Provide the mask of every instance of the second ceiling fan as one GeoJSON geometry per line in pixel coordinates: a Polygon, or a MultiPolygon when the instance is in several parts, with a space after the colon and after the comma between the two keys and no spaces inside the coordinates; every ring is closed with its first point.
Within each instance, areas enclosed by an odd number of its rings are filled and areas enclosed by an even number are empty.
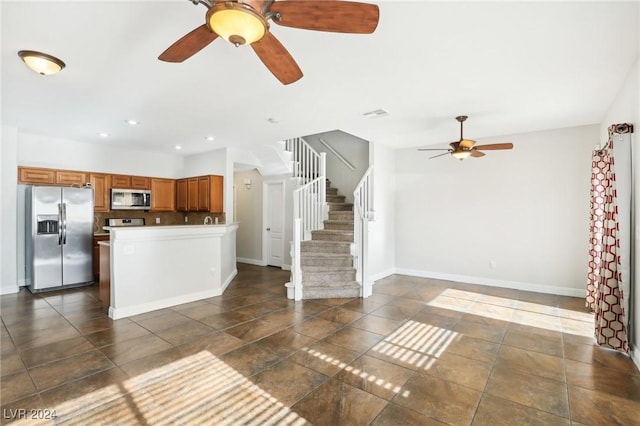
{"type": "Polygon", "coordinates": [[[190,0],[195,4],[204,4],[208,9],[206,16],[206,23],[198,27],[175,42],[157,58],[163,61],[170,62],[182,62],[195,54],[220,36],[236,46],[250,45],[259,58],[278,80],[285,85],[297,81],[303,74],[294,59],[280,42],[270,31],[269,20],[280,26],[319,31],[346,33],[369,34],[376,29],[379,18],[378,6],[371,4],[333,0],[314,1],[304,0],[277,1],[273,0],[190,0]]]}
{"type": "Polygon", "coordinates": [[[463,134],[463,123],[468,117],[463,115],[461,116],[457,116],[456,119],[460,124],[460,140],[449,144],[452,148],[437,148],[431,149],[427,148],[417,149],[420,151],[447,151],[447,152],[430,157],[430,159],[450,154],[461,161],[469,157],[481,157],[485,155],[485,153],[481,151],[490,150],[506,150],[514,148],[512,143],[503,143],[479,145],[475,145],[475,141],[468,139],[464,139],[463,134]]]}

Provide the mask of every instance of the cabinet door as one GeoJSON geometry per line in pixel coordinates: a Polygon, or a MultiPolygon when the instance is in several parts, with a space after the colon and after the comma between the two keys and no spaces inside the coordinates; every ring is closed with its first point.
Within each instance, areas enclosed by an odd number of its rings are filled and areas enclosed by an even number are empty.
{"type": "Polygon", "coordinates": [[[137,189],[150,189],[150,178],[146,177],[136,176],[131,176],[130,178],[131,184],[130,188],[137,189]]]}
{"type": "Polygon", "coordinates": [[[111,184],[112,188],[123,189],[130,189],[131,187],[131,176],[121,175],[111,175],[111,184]]]}
{"type": "Polygon", "coordinates": [[[176,207],[177,211],[188,211],[188,179],[180,179],[176,181],[176,207]]]}
{"type": "Polygon", "coordinates": [[[209,212],[210,196],[210,181],[208,176],[203,177],[199,177],[197,180],[198,190],[198,201],[197,210],[202,211],[209,212]]]}
{"type": "Polygon", "coordinates": [[[151,178],[151,200],[152,204],[151,211],[175,211],[175,200],[176,202],[175,190],[176,182],[172,179],[165,179],[151,178]]]}
{"type": "Polygon", "coordinates": [[[18,167],[18,183],[31,184],[54,184],[55,174],[53,170],[36,168],[18,167]]]}
{"type": "Polygon", "coordinates": [[[209,211],[213,213],[223,213],[223,176],[211,175],[209,178],[209,211]]]}
{"type": "Polygon", "coordinates": [[[83,186],[87,181],[87,176],[85,172],[70,171],[58,170],[55,174],[55,183],[61,185],[74,185],[72,184],[83,186]]]}
{"type": "Polygon", "coordinates": [[[90,174],[90,182],[94,191],[94,211],[99,212],[106,212],[110,211],[110,196],[109,176],[102,174],[90,174]]]}
{"type": "Polygon", "coordinates": [[[188,178],[188,211],[198,211],[198,178],[188,178]]]}

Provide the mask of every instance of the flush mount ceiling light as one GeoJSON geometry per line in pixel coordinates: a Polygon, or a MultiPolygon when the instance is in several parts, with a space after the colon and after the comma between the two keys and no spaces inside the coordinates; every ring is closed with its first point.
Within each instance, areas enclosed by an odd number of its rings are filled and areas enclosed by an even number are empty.
{"type": "Polygon", "coordinates": [[[210,8],[207,14],[207,22],[212,31],[229,42],[237,46],[253,43],[262,39],[268,29],[268,25],[264,17],[247,4],[241,3],[224,2],[216,4],[214,7],[210,8]]]}
{"type": "Polygon", "coordinates": [[[212,136],[208,136],[204,138],[208,141],[213,141],[216,139],[212,136]]]}
{"type": "Polygon", "coordinates": [[[18,54],[25,64],[33,71],[41,75],[50,75],[55,74],[62,70],[66,66],[64,62],[53,56],[44,53],[28,50],[22,50],[18,52],[18,54]]]}
{"type": "Polygon", "coordinates": [[[131,126],[135,126],[139,124],[139,122],[135,120],[131,119],[126,120],[124,121],[131,126]]]}

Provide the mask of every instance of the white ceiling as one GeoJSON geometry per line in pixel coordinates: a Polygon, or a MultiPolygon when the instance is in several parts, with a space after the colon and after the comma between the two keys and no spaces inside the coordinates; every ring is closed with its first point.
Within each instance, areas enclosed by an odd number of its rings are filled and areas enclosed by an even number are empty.
{"type": "Polygon", "coordinates": [[[441,144],[458,139],[457,115],[466,114],[465,137],[477,138],[599,123],[639,54],[639,1],[569,2],[484,2],[378,1],[381,22],[373,35],[348,35],[292,29],[272,24],[271,30],[297,61],[305,76],[297,82],[283,87],[247,47],[236,48],[219,39],[181,65],[157,61],[157,56],[176,40],[204,22],[205,7],[186,0],[158,1],[82,1],[67,2],[1,1],[2,124],[18,127],[21,131],[86,142],[123,145],[172,153],[176,144],[183,146],[182,156],[229,146],[250,147],[289,138],[339,129],[359,137],[399,148],[441,144]],[[42,77],[27,69],[16,54],[21,49],[37,50],[56,55],[68,64],[58,75],[42,77]],[[391,116],[369,119],[362,114],[382,107],[391,116]],[[127,126],[125,119],[140,120],[140,126],[127,126]],[[110,138],[99,138],[98,132],[109,132],[110,138]],[[205,141],[207,135],[215,135],[215,142],[205,141]]]}

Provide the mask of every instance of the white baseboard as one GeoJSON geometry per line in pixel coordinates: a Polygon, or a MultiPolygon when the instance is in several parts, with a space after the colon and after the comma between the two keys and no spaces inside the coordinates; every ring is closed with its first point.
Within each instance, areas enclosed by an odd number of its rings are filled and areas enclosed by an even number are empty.
{"type": "Polygon", "coordinates": [[[283,264],[281,268],[282,270],[291,271],[291,265],[285,264],[283,264]]]}
{"type": "Polygon", "coordinates": [[[223,283],[221,287],[222,287],[222,292],[224,292],[228,286],[237,275],[238,273],[237,269],[234,269],[232,272],[226,279],[223,283]]]}
{"type": "Polygon", "coordinates": [[[631,347],[630,356],[637,368],[640,369],[640,347],[631,347]]]}
{"type": "Polygon", "coordinates": [[[109,307],[109,317],[115,320],[156,310],[167,308],[178,305],[221,295],[223,291],[220,289],[216,289],[167,298],[146,303],[128,306],[120,308],[109,307]]]}
{"type": "Polygon", "coordinates": [[[20,288],[19,286],[11,286],[7,287],[4,287],[0,288],[0,295],[14,294],[19,292],[20,288]]]}
{"type": "Polygon", "coordinates": [[[385,278],[396,273],[394,268],[389,269],[369,276],[369,279],[374,282],[373,283],[375,286],[375,281],[385,278]]]}
{"type": "Polygon", "coordinates": [[[266,262],[262,260],[253,259],[238,257],[236,259],[237,262],[259,266],[267,266],[266,262]]]}
{"type": "Polygon", "coordinates": [[[585,297],[584,289],[578,289],[574,288],[553,286],[541,284],[499,280],[483,277],[477,277],[418,270],[399,268],[395,268],[395,273],[397,274],[459,282],[470,284],[474,284],[528,291],[542,293],[576,297],[585,297]]]}

